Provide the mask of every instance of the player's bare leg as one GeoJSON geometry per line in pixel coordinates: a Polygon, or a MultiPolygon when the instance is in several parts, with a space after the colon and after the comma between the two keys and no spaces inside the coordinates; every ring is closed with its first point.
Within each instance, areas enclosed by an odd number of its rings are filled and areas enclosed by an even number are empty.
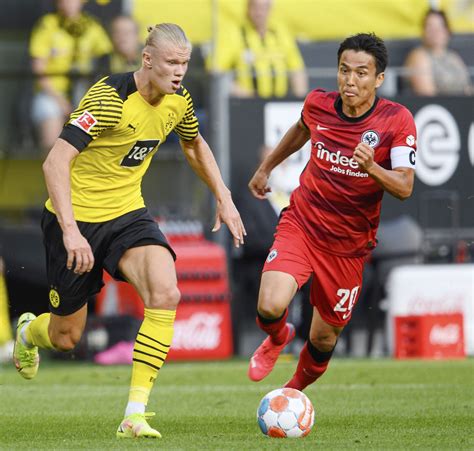
{"type": "Polygon", "coordinates": [[[119,427],[117,433],[117,438],[160,438],[161,434],[150,426],[147,420],[154,414],[145,410],[152,387],[166,358],[171,345],[176,309],[180,299],[175,268],[173,259],[168,249],[161,246],[151,245],[129,249],[120,260],[119,267],[121,273],[136,289],[145,305],[145,316],[136,339],[133,354],[132,376],[128,402],[124,418],[119,427]]]}
{"type": "Polygon", "coordinates": [[[54,348],[59,351],[65,352],[73,350],[81,338],[82,334],[84,330],[87,318],[87,303],[77,311],[72,314],[65,316],[50,314],[50,318],[48,331],[51,342],[54,348]]]}
{"type": "Polygon", "coordinates": [[[60,351],[67,351],[72,350],[80,339],[85,326],[87,314],[87,305],[84,305],[81,309],[71,315],[61,316],[49,313],[45,313],[37,317],[30,313],[24,313],[20,318],[18,322],[14,353],[14,362],[19,373],[26,379],[31,379],[36,376],[39,364],[39,359],[38,348],[43,349],[52,349],[60,351]]]}
{"type": "Polygon", "coordinates": [[[285,385],[285,387],[302,390],[314,382],[326,371],[338,338],[344,327],[335,327],[325,322],[320,315],[317,308],[313,308],[313,316],[311,326],[309,339],[302,348],[299,359],[296,371],[292,378],[285,385]]]}
{"type": "Polygon", "coordinates": [[[260,328],[269,335],[256,350],[250,360],[248,375],[251,380],[255,381],[259,381],[266,377],[272,370],[279,355],[284,348],[295,336],[295,330],[293,325],[286,322],[288,311],[288,307],[297,291],[298,287],[294,277],[286,273],[275,271],[267,271],[262,274],[257,311],[257,323],[260,328]]]}

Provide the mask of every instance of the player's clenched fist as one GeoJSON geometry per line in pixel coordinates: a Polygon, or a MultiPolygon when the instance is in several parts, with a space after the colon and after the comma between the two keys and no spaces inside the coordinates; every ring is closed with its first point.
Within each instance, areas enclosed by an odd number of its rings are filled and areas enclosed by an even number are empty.
{"type": "Polygon", "coordinates": [[[374,149],[365,143],[361,142],[356,147],[353,154],[353,157],[358,164],[360,169],[366,172],[369,172],[370,168],[374,165],[374,149]]]}
{"type": "Polygon", "coordinates": [[[271,192],[271,188],[268,185],[268,180],[269,176],[265,172],[261,170],[257,170],[257,171],[249,182],[248,186],[252,194],[257,198],[262,199],[266,199],[266,193],[271,192]]]}

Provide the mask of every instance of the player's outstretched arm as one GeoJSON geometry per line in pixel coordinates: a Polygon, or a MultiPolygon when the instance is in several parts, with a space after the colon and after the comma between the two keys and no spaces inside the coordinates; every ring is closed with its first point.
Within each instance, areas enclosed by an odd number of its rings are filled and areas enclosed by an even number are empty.
{"type": "Polygon", "coordinates": [[[310,132],[300,119],[288,130],[274,150],[266,156],[256,171],[249,183],[248,186],[252,194],[259,199],[265,199],[266,194],[272,190],[268,185],[268,180],[272,170],[291,155],[300,149],[310,138],[310,132]]]}
{"type": "Polygon", "coordinates": [[[184,153],[189,163],[198,176],[207,184],[215,196],[217,204],[216,207],[216,219],[213,231],[219,230],[222,222],[227,225],[233,237],[235,247],[238,247],[244,243],[244,237],[246,233],[241,217],[234,204],[229,190],[222,179],[221,174],[209,145],[199,133],[198,136],[192,140],[188,141],[181,140],[180,143],[184,153]]]}
{"type": "Polygon", "coordinates": [[[78,150],[66,141],[60,138],[58,138],[43,164],[43,170],[47,189],[59,223],[63,233],[63,242],[68,255],[66,264],[68,269],[72,269],[75,260],[75,265],[74,272],[80,274],[91,271],[94,264],[94,257],[90,245],[80,232],[74,217],[71,199],[70,170],[71,161],[78,155],[78,150]]]}
{"type": "Polygon", "coordinates": [[[390,170],[383,168],[374,161],[374,149],[365,143],[359,143],[355,148],[353,156],[356,161],[359,165],[360,169],[366,172],[371,177],[386,191],[395,197],[401,200],[405,200],[411,196],[414,184],[415,172],[412,168],[404,167],[400,167],[390,170]]]}

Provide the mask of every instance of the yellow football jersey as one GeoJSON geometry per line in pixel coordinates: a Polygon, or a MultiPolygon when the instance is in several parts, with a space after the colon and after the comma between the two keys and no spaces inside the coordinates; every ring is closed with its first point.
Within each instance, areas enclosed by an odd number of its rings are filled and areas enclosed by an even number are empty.
{"type": "MultiPolygon", "coordinates": [[[[174,94],[165,96],[159,106],[151,106],[138,92],[132,72],[124,74],[118,74],[103,78],[89,89],[76,110],[72,113],[60,136],[80,151],[71,166],[71,194],[75,220],[87,222],[104,222],[145,206],[141,191],[141,181],[150,164],[152,158],[171,131],[175,131],[182,140],[193,140],[198,134],[198,122],[194,112],[192,97],[183,86],[174,94]]],[[[46,203],[46,208],[54,213],[50,198],[46,203]]]]}
{"type": "Polygon", "coordinates": [[[94,59],[112,52],[112,45],[106,32],[97,20],[85,13],[73,20],[65,18],[56,13],[44,15],[39,19],[32,32],[30,42],[30,57],[45,59],[46,63],[45,73],[50,75],[49,79],[55,90],[65,95],[69,95],[71,84],[69,73],[73,71],[83,74],[89,74],[93,69],[92,64],[94,59]]]}
{"type": "Polygon", "coordinates": [[[207,62],[208,68],[222,71],[231,70],[235,71],[236,83],[250,92],[264,98],[273,97],[285,97],[288,93],[288,72],[304,69],[304,62],[295,40],[281,24],[275,23],[270,26],[263,39],[248,19],[241,28],[229,28],[221,35],[222,39],[218,39],[214,55],[210,56],[207,62]]]}

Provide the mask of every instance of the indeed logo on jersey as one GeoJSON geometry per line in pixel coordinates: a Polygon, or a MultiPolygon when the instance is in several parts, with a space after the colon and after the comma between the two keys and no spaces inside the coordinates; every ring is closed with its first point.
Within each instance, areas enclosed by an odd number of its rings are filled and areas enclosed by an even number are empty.
{"type": "Polygon", "coordinates": [[[131,167],[138,166],[143,163],[146,157],[160,144],[160,140],[140,140],[135,143],[121,162],[121,166],[131,167]]]}
{"type": "Polygon", "coordinates": [[[317,158],[328,162],[332,164],[330,170],[337,173],[342,175],[346,175],[354,177],[361,177],[363,178],[368,177],[368,174],[359,170],[358,164],[352,157],[344,156],[340,150],[333,152],[328,150],[322,142],[317,142],[313,145],[316,149],[317,158]],[[358,171],[351,170],[353,169],[358,171]]]}

